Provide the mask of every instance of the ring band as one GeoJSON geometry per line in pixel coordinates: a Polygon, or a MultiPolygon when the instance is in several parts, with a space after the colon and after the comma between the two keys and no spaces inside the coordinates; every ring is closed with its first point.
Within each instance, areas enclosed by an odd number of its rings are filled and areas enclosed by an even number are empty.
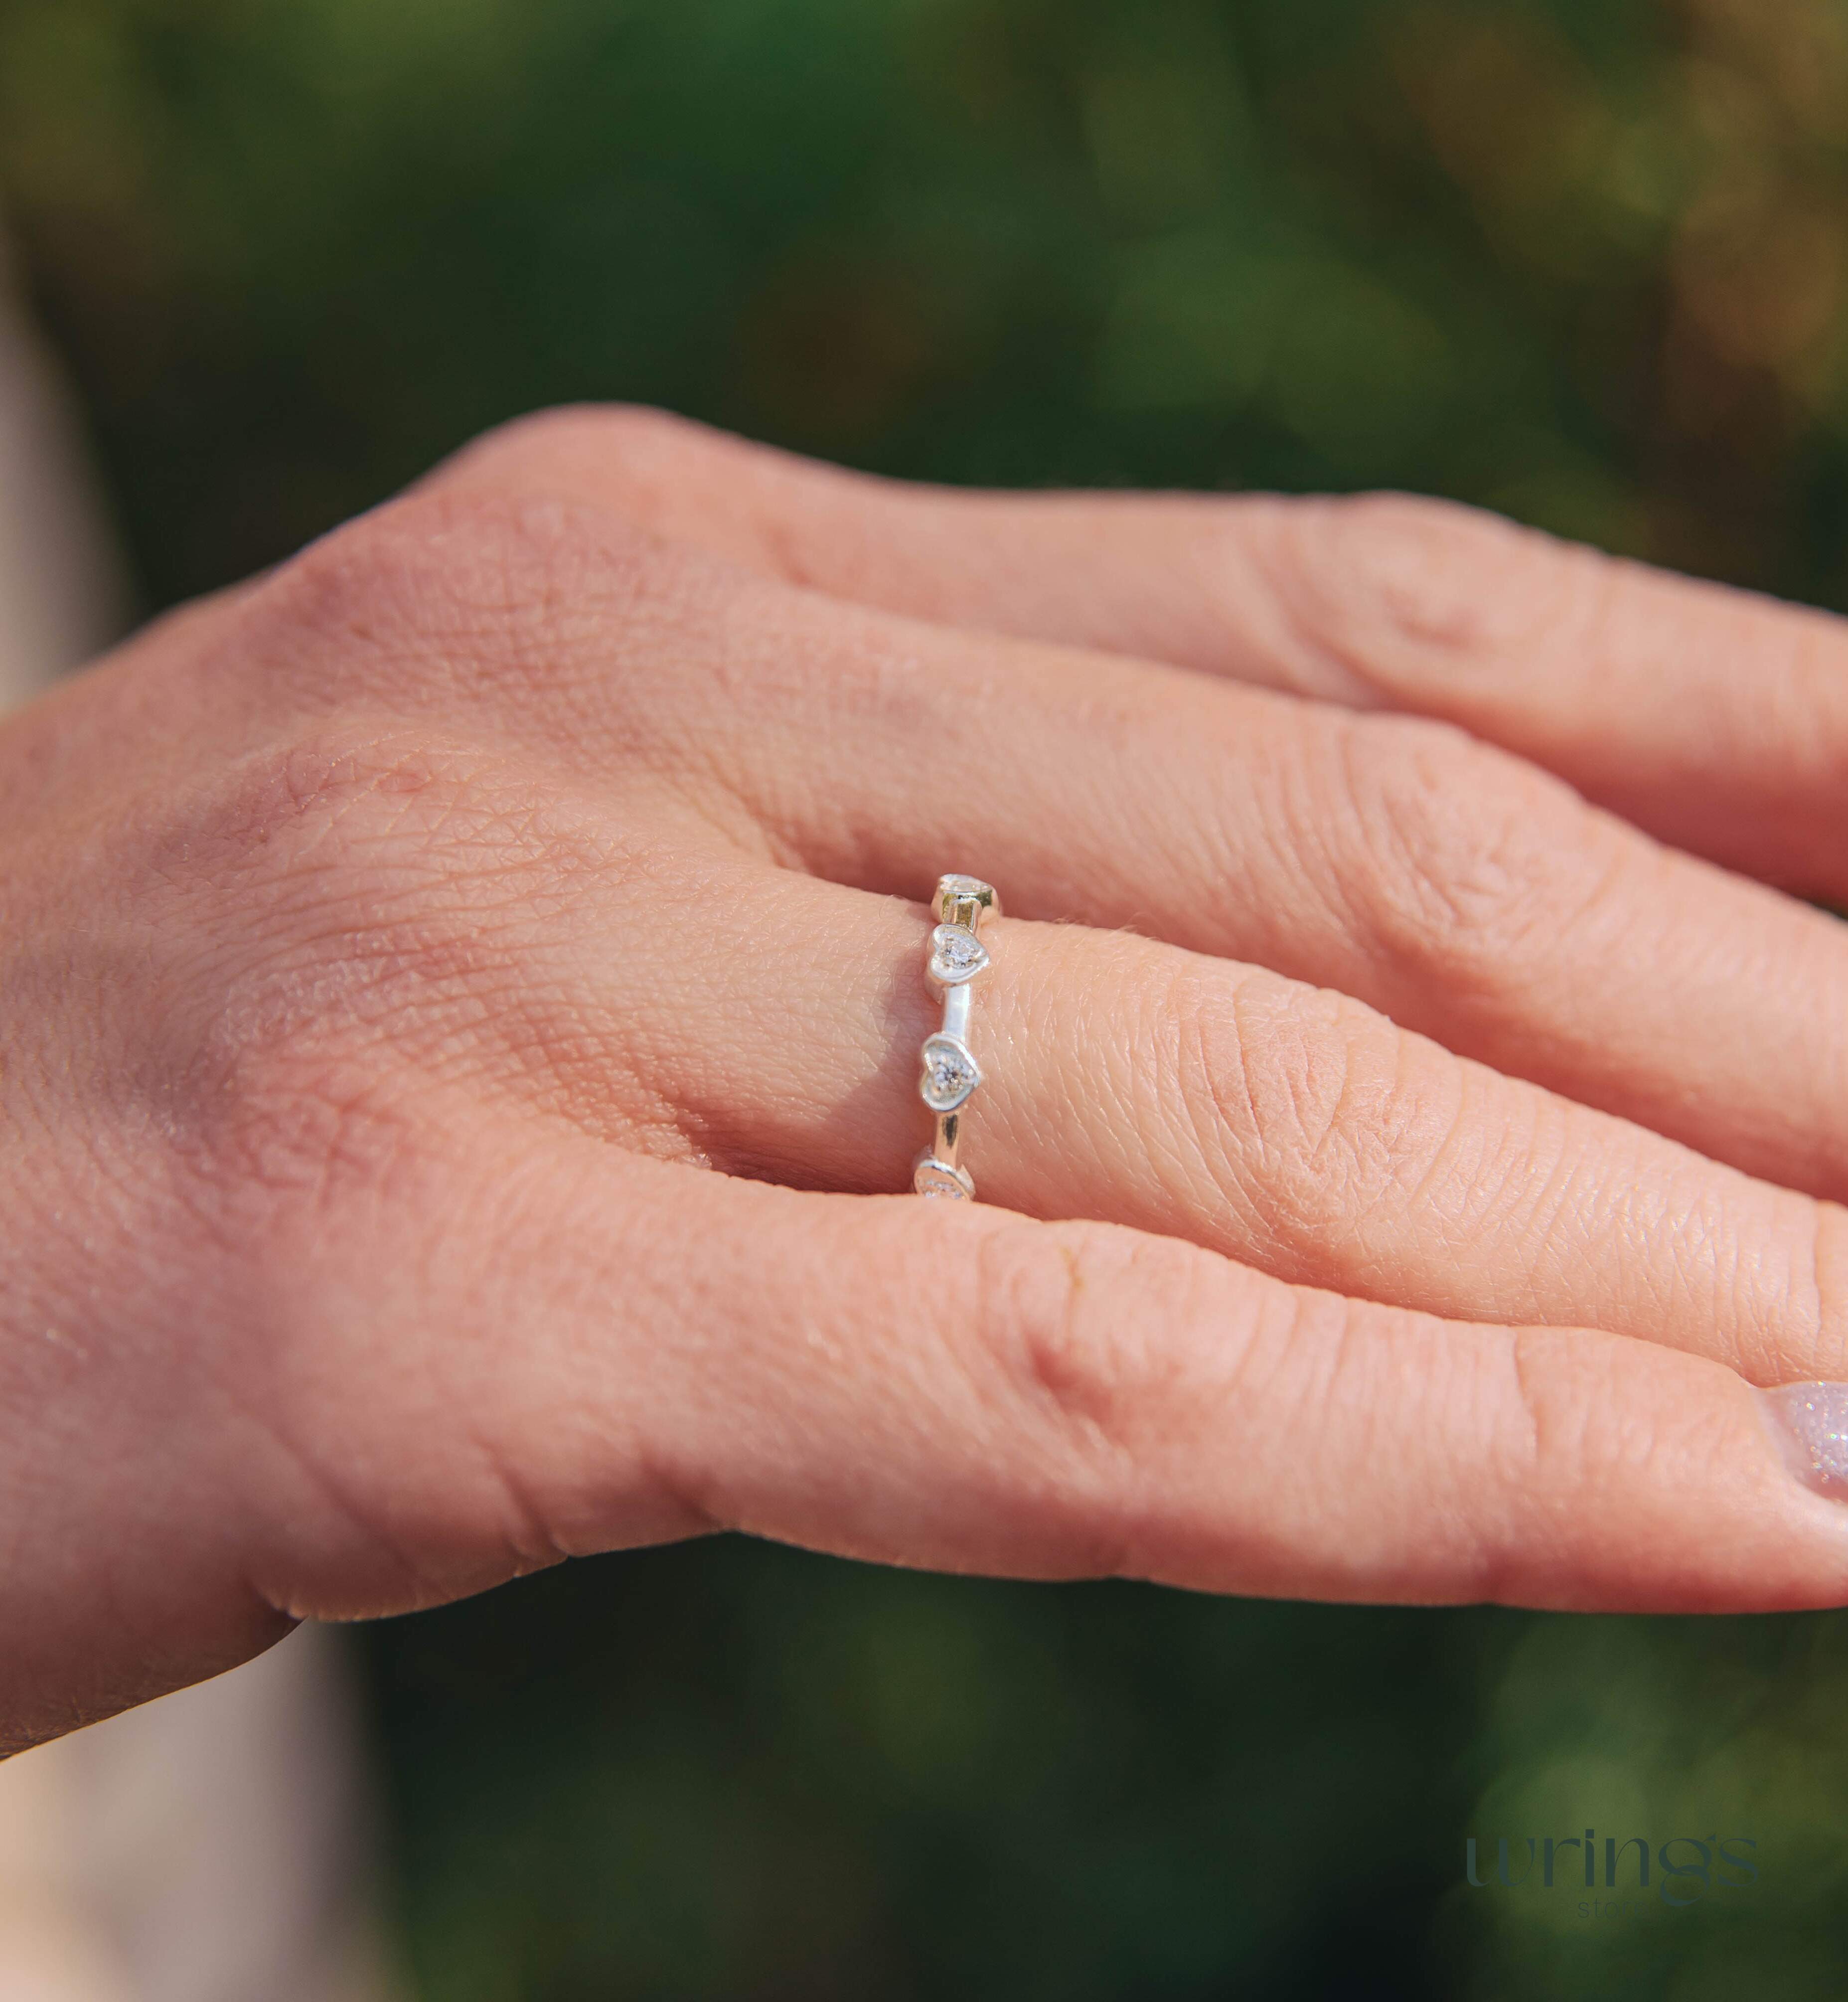
{"type": "Polygon", "coordinates": [[[968,875],[947,874],[940,877],[933,902],[937,922],[930,936],[926,977],[943,992],[943,1025],[922,1044],[920,1095],[936,1119],[934,1142],[919,1154],[913,1164],[913,1192],[927,1197],[973,1201],[975,1186],[968,1170],[958,1163],[964,1106],[982,1081],[982,1072],[967,1041],[973,982],[991,963],[979,934],[985,918],[1000,915],[1000,901],[992,885],[968,875]]]}

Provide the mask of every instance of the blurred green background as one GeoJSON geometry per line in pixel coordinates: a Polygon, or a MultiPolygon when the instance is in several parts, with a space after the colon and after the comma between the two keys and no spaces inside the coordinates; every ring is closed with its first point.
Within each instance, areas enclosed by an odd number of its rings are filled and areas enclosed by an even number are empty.
{"type": "MultiPolygon", "coordinates": [[[[1608,546],[1840,607],[1848,597],[1848,7],[1836,0],[0,0],[0,191],[38,304],[82,391],[148,608],[270,562],[500,417],[567,398],[645,399],[853,464],[955,482],[1413,488],[1463,497],[1608,546]]],[[[889,1574],[730,1540],[585,1563],[364,1637],[394,1829],[396,1902],[424,2002],[611,2002],[611,1998],[1819,1998],[1848,1990],[1848,1622],[1610,1620],[1241,1604],[1131,1587],[1030,1588],[889,1574]],[[1571,1892],[1464,1884],[1464,1839],[1569,1834],[1754,1837],[1757,1882],[1585,1917],[1571,1892]]]]}

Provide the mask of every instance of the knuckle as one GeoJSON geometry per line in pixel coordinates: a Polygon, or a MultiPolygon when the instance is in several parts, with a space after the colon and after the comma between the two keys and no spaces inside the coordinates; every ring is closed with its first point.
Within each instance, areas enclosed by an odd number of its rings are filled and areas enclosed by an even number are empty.
{"type": "Polygon", "coordinates": [[[493,823],[499,762],[465,739],[444,737],[395,717],[353,711],[309,727],[238,762],[204,793],[173,811],[148,849],[148,868],[156,878],[228,901],[223,916],[265,931],[265,919],[315,918],[380,887],[379,872],[428,856],[434,873],[440,864],[434,848],[450,835],[439,867],[453,876],[458,860],[476,851],[465,837],[493,823]]]}
{"type": "Polygon", "coordinates": [[[767,445],[654,407],[610,404],[558,410],[518,420],[468,448],[438,482],[465,487],[500,486],[538,496],[576,496],[663,540],[703,553],[716,573],[732,567],[788,584],[833,593],[849,549],[865,545],[863,514],[868,491],[859,476],[793,457],[767,445]],[[817,538],[829,545],[828,558],[818,565],[817,538]]]}
{"type": "Polygon", "coordinates": [[[1449,727],[1417,720],[1371,717],[1352,720],[1336,734],[1327,783],[1348,835],[1334,857],[1345,898],[1390,968],[1424,982],[1438,979],[1456,1002],[1496,999],[1528,982],[1539,956],[1556,952],[1567,931],[1590,920],[1621,878],[1621,854],[1606,822],[1562,783],[1449,727]]]}
{"type": "Polygon", "coordinates": [[[1582,622],[1595,607],[1609,564],[1599,553],[1454,502],[1389,494],[1302,500],[1283,511],[1274,549],[1274,581],[1284,609],[1309,650],[1389,696],[1424,685],[1435,671],[1535,659],[1566,628],[1582,622]]]}
{"type": "Polygon", "coordinates": [[[447,604],[442,585],[457,564],[459,542],[467,539],[469,522],[463,507],[448,504],[437,519],[424,504],[407,499],[350,522],[317,540],[278,567],[248,603],[245,650],[285,671],[294,668],[338,678],[340,668],[360,663],[381,676],[388,662],[424,651],[446,616],[447,604]]]}
{"type": "Polygon", "coordinates": [[[566,407],[517,420],[471,446],[440,483],[523,493],[536,498],[571,497],[655,535],[751,563],[774,555],[777,539],[741,497],[774,460],[765,448],[668,412],[640,405],[566,407]]]}
{"type": "Polygon", "coordinates": [[[983,1241],[977,1338],[983,1358],[999,1376],[1009,1407],[1026,1411],[1087,1459],[1132,1457],[1159,1430],[1182,1386],[1181,1343],[1162,1338],[1185,1320],[1205,1254],[1177,1240],[1149,1237],[1108,1225],[1020,1223],[996,1229],[983,1241]]]}
{"type": "Polygon", "coordinates": [[[610,512],[577,503],[490,488],[435,488],[413,493],[326,537],[286,563],[253,595],[229,649],[228,664],[242,673],[254,657],[315,700],[361,693],[415,706],[455,698],[583,685],[605,679],[623,635],[656,624],[661,600],[683,594],[692,560],[610,512]]]}
{"type": "Polygon", "coordinates": [[[381,1065],[335,1049],[302,1048],[274,1038],[218,1039],[201,1052],[169,1134],[186,1200],[196,1219],[237,1268],[254,1273],[281,1299],[302,1298],[333,1226],[343,1217],[385,1212],[411,1236],[412,1193],[427,1182],[438,1156],[422,1129],[403,1079],[381,1065]]]}
{"type": "Polygon", "coordinates": [[[614,865],[609,838],[567,793],[554,797],[539,776],[463,745],[445,748],[402,725],[367,729],[363,718],[332,725],[252,756],[160,829],[144,863],[169,1004],[158,1024],[143,1027],[170,1128],[214,1186],[246,1178],[260,1191],[289,1181],[262,1164],[323,1156],[330,1170],[371,1160],[364,1146],[378,1103],[417,1098],[419,1078],[507,1064],[526,1035],[549,1050],[561,1024],[574,1020],[568,996],[532,976],[532,944],[545,936],[563,887],[614,865]]]}
{"type": "Polygon", "coordinates": [[[1456,1107],[1389,1021],[1346,997],[1259,975],[1235,979],[1191,975],[1180,977],[1170,1012],[1176,1026],[1177,1078],[1160,1092],[1186,1121],[1184,1146],[1219,1198],[1241,1213],[1247,1238],[1281,1248],[1324,1246],[1331,1216],[1365,1216],[1426,1173],[1452,1132],[1456,1107]]]}
{"type": "Polygon", "coordinates": [[[559,406],[516,418],[486,433],[463,453],[458,468],[471,474],[512,475],[542,484],[549,477],[586,465],[603,476],[668,483],[736,452],[737,441],[676,413],[647,406],[615,403],[559,406]]]}

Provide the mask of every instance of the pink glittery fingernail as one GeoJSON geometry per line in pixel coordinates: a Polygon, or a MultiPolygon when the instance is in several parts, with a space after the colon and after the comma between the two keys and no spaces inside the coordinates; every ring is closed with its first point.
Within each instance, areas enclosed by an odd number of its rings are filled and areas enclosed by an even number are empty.
{"type": "Polygon", "coordinates": [[[1761,1404],[1792,1471],[1815,1491],[1833,1499],[1848,1502],[1848,1383],[1813,1382],[1788,1384],[1759,1392],[1761,1404]]]}

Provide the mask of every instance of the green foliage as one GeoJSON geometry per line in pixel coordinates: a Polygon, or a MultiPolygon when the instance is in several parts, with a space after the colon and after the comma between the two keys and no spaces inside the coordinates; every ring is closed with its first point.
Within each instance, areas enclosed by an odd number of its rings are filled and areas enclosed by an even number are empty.
{"type": "MultiPolygon", "coordinates": [[[[1839,0],[0,0],[0,182],[40,301],[84,388],[151,604],[273,560],[497,419],[553,400],[636,399],[893,473],[982,483],[1407,487],[1478,501],[1607,545],[1833,604],[1848,601],[1848,14],[1839,0]]],[[[608,2002],[611,1997],[1298,1998],[1812,1997],[1841,1987],[1846,1626],[1832,1617],[1700,1623],[1251,1606],[1122,1587],[1055,1590],[901,1576],[728,1542],[589,1563],[369,1635],[399,1840],[403,1911],[427,2002],[608,2002]],[[1556,1893],[1463,1883],[1463,1839],[1572,1834],[1755,1836],[1761,1878],[1701,1903],[1586,1920],[1556,1893]]]]}
{"type": "Polygon", "coordinates": [[[661,403],[773,439],[892,471],[959,480],[1346,487],[1389,482],[1478,500],[1605,543],[1827,599],[1847,593],[1835,531],[1848,484],[1848,326],[1842,218],[1848,199],[1848,20],[1837,0],[1525,4],[1510,0],[7,0],[0,10],[0,175],[44,302],[88,390],[152,597],[162,601],[275,557],[496,419],[549,401],[612,396],[661,403]]]}
{"type": "Polygon", "coordinates": [[[1517,1619],[1217,1603],[1141,1587],[1030,1588],[873,1571],[733,1540],[591,1564],[374,1634],[406,1818],[403,1860],[430,1993],[448,2002],[589,2002],[589,1997],[1021,1998],[1090,2002],[1127,1996],[1409,1994],[1431,1904],[1457,1871],[1452,1833],[1469,1799],[1456,1761],[1483,1648],[1506,1644],[1517,1619]]]}

